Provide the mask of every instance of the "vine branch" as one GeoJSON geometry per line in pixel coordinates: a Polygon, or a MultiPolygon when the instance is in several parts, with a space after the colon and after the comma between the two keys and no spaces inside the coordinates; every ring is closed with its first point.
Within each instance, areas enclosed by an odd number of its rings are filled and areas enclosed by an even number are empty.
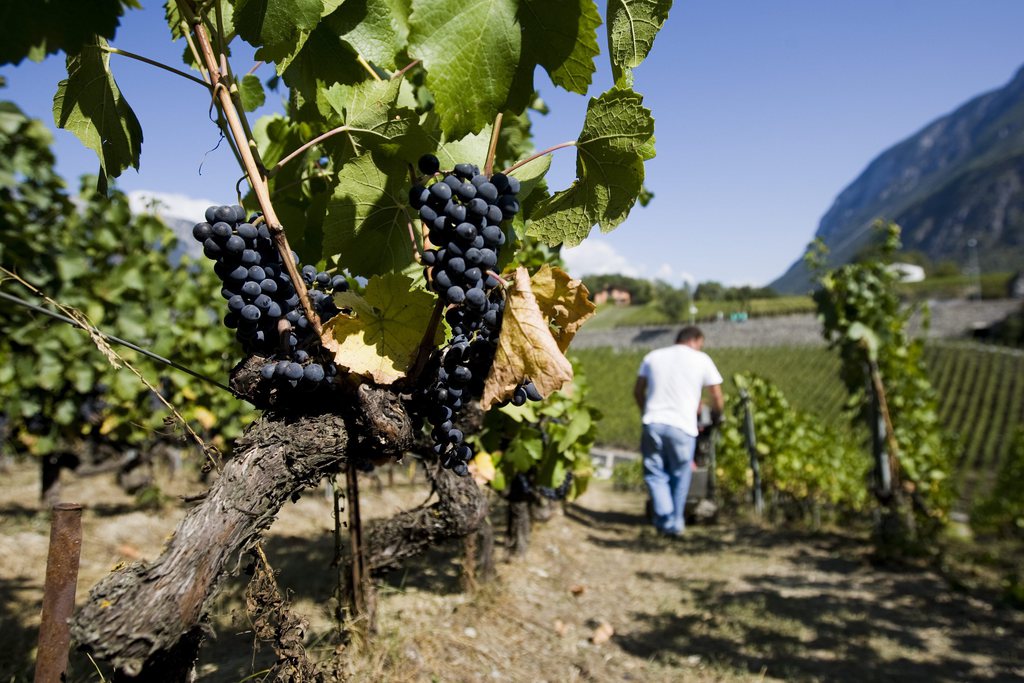
{"type": "Polygon", "coordinates": [[[411,62],[400,70],[394,73],[391,78],[394,79],[403,77],[408,71],[420,63],[420,59],[416,59],[411,62]]]}
{"type": "Polygon", "coordinates": [[[185,72],[155,60],[124,50],[107,45],[108,46],[98,46],[100,50],[112,54],[118,55],[139,61],[164,70],[196,83],[207,89],[210,89],[210,84],[205,81],[185,72]]]}
{"type": "Polygon", "coordinates": [[[312,147],[336,135],[343,133],[359,132],[372,133],[372,131],[365,129],[342,125],[324,133],[311,140],[287,155],[275,164],[268,172],[268,177],[272,177],[278,173],[282,167],[299,156],[312,147]]]}
{"type": "Polygon", "coordinates": [[[489,177],[492,172],[502,125],[503,116],[503,112],[498,112],[495,119],[484,168],[484,174],[489,177]]]}
{"type": "Polygon", "coordinates": [[[532,161],[545,155],[550,154],[557,150],[569,147],[577,146],[577,141],[573,140],[558,144],[536,153],[524,159],[517,162],[502,172],[506,175],[527,164],[532,161]]]}
{"type": "Polygon", "coordinates": [[[177,0],[178,5],[184,15],[189,17],[193,32],[210,77],[215,96],[223,113],[242,159],[244,169],[285,267],[300,300],[300,306],[318,338],[322,335],[322,325],[312,305],[304,282],[297,268],[286,236],[272,204],[265,175],[257,161],[249,144],[242,119],[244,115],[239,112],[229,90],[222,81],[225,75],[219,65],[206,29],[201,20],[194,12],[191,0],[177,0]]]}

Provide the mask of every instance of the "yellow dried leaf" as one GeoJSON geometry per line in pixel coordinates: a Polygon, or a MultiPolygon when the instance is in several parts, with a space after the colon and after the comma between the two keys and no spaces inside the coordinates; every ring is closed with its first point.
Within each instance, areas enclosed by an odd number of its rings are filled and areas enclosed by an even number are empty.
{"type": "Polygon", "coordinates": [[[560,349],[564,353],[575,335],[584,322],[594,314],[597,306],[590,300],[588,290],[580,280],[574,279],[562,270],[545,264],[539,271],[530,278],[531,287],[541,310],[547,317],[552,327],[552,333],[560,349]]]}
{"type": "Polygon", "coordinates": [[[525,380],[531,380],[544,398],[573,380],[572,367],[552,334],[548,319],[542,311],[532,290],[529,274],[522,266],[514,272],[512,285],[508,289],[501,331],[493,365],[485,385],[481,403],[485,410],[511,396],[517,386],[525,380]]]}
{"type": "Polygon", "coordinates": [[[113,431],[120,423],[120,416],[116,415],[108,415],[100,425],[99,432],[102,435],[106,435],[113,431]]]}
{"type": "MultiPolygon", "coordinates": [[[[436,298],[424,289],[412,289],[413,280],[406,276],[393,273],[370,278],[362,296],[353,292],[347,292],[335,295],[335,303],[343,312],[324,325],[323,343],[326,348],[335,354],[335,363],[351,372],[368,377],[378,384],[388,385],[404,377],[414,360],[430,320],[436,298]]],[[[439,325],[433,344],[443,341],[443,329],[439,325]]]]}
{"type": "Polygon", "coordinates": [[[468,465],[469,471],[478,485],[484,485],[491,481],[495,478],[496,470],[493,459],[487,451],[480,450],[468,465]]]}
{"type": "Polygon", "coordinates": [[[202,425],[205,430],[211,430],[216,423],[216,416],[209,410],[204,407],[198,407],[194,409],[193,414],[196,420],[202,425]]]}

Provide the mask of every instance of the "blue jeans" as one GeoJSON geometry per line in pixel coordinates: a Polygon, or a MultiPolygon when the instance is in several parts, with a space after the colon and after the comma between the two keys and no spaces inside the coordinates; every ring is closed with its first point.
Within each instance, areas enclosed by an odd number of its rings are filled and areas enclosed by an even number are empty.
{"type": "Polygon", "coordinates": [[[679,428],[663,424],[644,424],[641,445],[644,469],[644,479],[648,487],[653,507],[654,525],[659,531],[675,534],[681,533],[685,527],[684,509],[692,476],[692,462],[696,445],[696,438],[687,434],[679,428]]]}

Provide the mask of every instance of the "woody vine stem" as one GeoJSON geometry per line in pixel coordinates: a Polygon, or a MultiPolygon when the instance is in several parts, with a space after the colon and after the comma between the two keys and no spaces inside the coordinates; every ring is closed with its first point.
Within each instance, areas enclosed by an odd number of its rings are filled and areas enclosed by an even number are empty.
{"type": "Polygon", "coordinates": [[[230,134],[241,157],[245,173],[254,192],[260,209],[300,301],[300,306],[317,336],[323,335],[319,318],[312,305],[305,284],[296,267],[286,235],[271,202],[266,174],[256,159],[245,131],[249,128],[244,120],[244,113],[237,108],[225,79],[231,79],[226,69],[222,68],[214,51],[206,28],[189,0],[177,0],[178,9],[187,17],[204,64],[209,74],[210,85],[220,109],[227,120],[230,134]]]}

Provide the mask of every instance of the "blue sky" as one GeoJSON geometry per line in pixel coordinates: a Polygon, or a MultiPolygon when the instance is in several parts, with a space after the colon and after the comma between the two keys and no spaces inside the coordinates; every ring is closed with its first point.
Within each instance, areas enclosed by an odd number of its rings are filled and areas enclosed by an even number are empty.
{"type": "MultiPolygon", "coordinates": [[[[565,255],[573,273],[613,271],[680,282],[683,278],[763,285],[782,273],[801,253],[833,199],[878,153],[974,96],[1005,84],[1024,62],[1020,32],[1024,22],[1024,1],[1002,0],[678,0],[649,60],[636,71],[636,85],[655,115],[658,157],[647,165],[647,185],[656,195],[650,207],[637,210],[614,233],[593,237],[565,255]]],[[[229,200],[240,171],[207,115],[208,96],[198,85],[113,55],[114,73],[146,132],[140,173],[129,169],[117,183],[125,191],[146,190],[196,199],[195,207],[229,200]]],[[[64,69],[62,57],[0,69],[9,84],[0,97],[13,100],[29,113],[51,123],[52,95],[64,69]]],[[[144,2],[144,10],[127,13],[113,45],[176,65],[180,64],[181,44],[170,43],[160,3],[144,2]]],[[[541,77],[541,92],[553,113],[535,120],[535,138],[539,149],[578,136],[587,99],[555,89],[541,77]]],[[[67,132],[55,131],[59,170],[70,179],[96,168],[95,157],[67,132]]],[[[552,187],[565,187],[572,179],[574,152],[559,151],[549,179],[552,187]]],[[[590,94],[596,95],[611,84],[604,54],[590,94]]],[[[240,46],[232,58],[237,72],[252,67],[251,53],[240,46]]]]}

